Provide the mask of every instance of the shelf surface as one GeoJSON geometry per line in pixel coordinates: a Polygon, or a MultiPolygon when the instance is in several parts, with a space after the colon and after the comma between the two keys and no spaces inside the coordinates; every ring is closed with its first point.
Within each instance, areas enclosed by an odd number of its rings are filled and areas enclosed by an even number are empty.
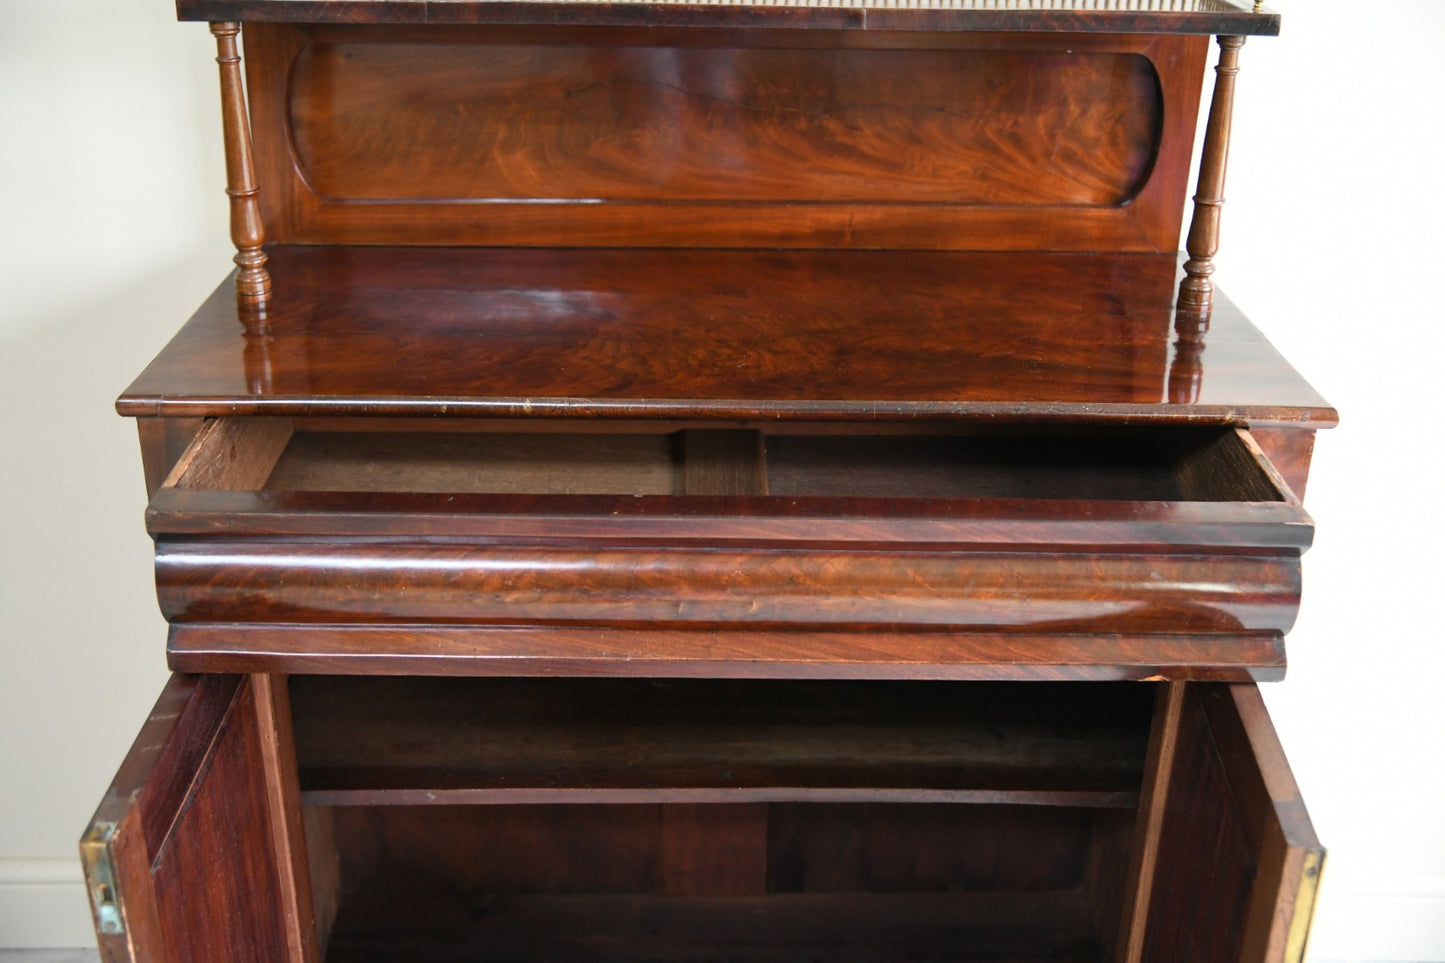
{"type": "Polygon", "coordinates": [[[1278,35],[1280,15],[1245,0],[609,0],[543,0],[534,3],[523,0],[177,0],[178,19],[358,23],[508,23],[762,27],[869,30],[1010,31],[1278,35]]]}
{"type": "Polygon", "coordinates": [[[1142,776],[1150,702],[1144,687],[1053,686],[1046,695],[1027,685],[956,686],[909,683],[433,679],[297,676],[291,682],[303,800],[328,805],[574,802],[954,802],[1081,806],[1134,806],[1142,776]]]}
{"type": "Polygon", "coordinates": [[[411,898],[351,896],[344,901],[326,958],[329,963],[475,960],[504,961],[562,960],[698,963],[705,961],[879,963],[906,960],[922,963],[1096,963],[1105,957],[1091,929],[1086,898],[1078,890],[1006,893],[817,893],[776,896],[684,899],[639,895],[582,895],[469,898],[453,894],[429,894],[411,898]]]}
{"type": "Polygon", "coordinates": [[[247,333],[228,278],[117,402],[122,415],[211,416],[231,414],[492,417],[668,418],[713,420],[953,418],[998,421],[1166,421],[1331,426],[1337,415],[1228,300],[1219,294],[1202,352],[1176,346],[1172,310],[1178,266],[1173,255],[919,252],[295,247],[271,251],[274,292],[263,334],[247,333]]]}

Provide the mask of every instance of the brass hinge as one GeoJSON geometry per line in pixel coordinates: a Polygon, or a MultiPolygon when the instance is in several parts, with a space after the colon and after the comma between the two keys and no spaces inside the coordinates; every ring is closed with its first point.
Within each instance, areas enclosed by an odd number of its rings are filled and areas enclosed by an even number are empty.
{"type": "Polygon", "coordinates": [[[85,877],[94,915],[97,932],[101,934],[123,934],[125,930],[120,898],[116,883],[110,844],[116,830],[115,823],[100,821],[93,823],[82,840],[80,847],[85,877]]]}

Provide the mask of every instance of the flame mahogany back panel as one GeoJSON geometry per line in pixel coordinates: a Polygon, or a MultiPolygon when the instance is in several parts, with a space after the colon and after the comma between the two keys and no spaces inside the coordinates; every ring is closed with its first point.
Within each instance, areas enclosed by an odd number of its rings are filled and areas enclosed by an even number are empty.
{"type": "Polygon", "coordinates": [[[1131,35],[899,34],[691,29],[479,27],[247,24],[245,38],[252,114],[268,237],[277,243],[556,246],[670,246],[1173,252],[1177,250],[1208,37],[1131,35]]]}

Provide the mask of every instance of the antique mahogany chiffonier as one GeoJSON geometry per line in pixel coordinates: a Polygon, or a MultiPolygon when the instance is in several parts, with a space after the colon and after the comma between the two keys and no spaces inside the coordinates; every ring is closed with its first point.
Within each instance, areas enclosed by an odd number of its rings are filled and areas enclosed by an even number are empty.
{"type": "Polygon", "coordinates": [[[179,0],[181,19],[207,21],[218,47],[236,268],[118,402],[139,424],[172,678],[81,841],[99,942],[108,961],[1046,961],[1252,963],[1301,959],[1323,856],[1255,685],[1281,677],[1312,523],[1301,506],[1315,432],[1336,415],[1213,285],[1235,78],[1245,37],[1278,33],[1278,16],[1245,0],[179,0]],[[1190,171],[1201,102],[1210,104],[1197,184],[1190,171]]]}

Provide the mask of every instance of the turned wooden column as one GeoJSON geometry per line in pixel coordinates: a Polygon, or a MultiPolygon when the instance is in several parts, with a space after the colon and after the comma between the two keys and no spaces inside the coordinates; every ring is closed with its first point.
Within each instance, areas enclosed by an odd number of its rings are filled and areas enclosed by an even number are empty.
{"type": "Polygon", "coordinates": [[[219,22],[210,24],[210,30],[217,40],[222,106],[232,241],[238,251],[234,259],[239,269],[236,278],[236,294],[243,304],[254,307],[265,301],[271,293],[271,278],[265,267],[267,257],[263,249],[265,237],[259,204],[250,126],[240,66],[241,61],[237,40],[241,24],[234,22],[219,22]]]}
{"type": "Polygon", "coordinates": [[[1199,337],[1207,330],[1212,309],[1214,260],[1219,246],[1219,232],[1230,140],[1235,83],[1238,72],[1239,53],[1244,43],[1244,37],[1222,35],[1218,40],[1220,51],[1216,80],[1203,149],[1198,187],[1194,200],[1194,211],[1187,242],[1187,250],[1190,256],[1185,265],[1186,276],[1181,284],[1177,304],[1177,329],[1181,337],[1199,337]]]}

